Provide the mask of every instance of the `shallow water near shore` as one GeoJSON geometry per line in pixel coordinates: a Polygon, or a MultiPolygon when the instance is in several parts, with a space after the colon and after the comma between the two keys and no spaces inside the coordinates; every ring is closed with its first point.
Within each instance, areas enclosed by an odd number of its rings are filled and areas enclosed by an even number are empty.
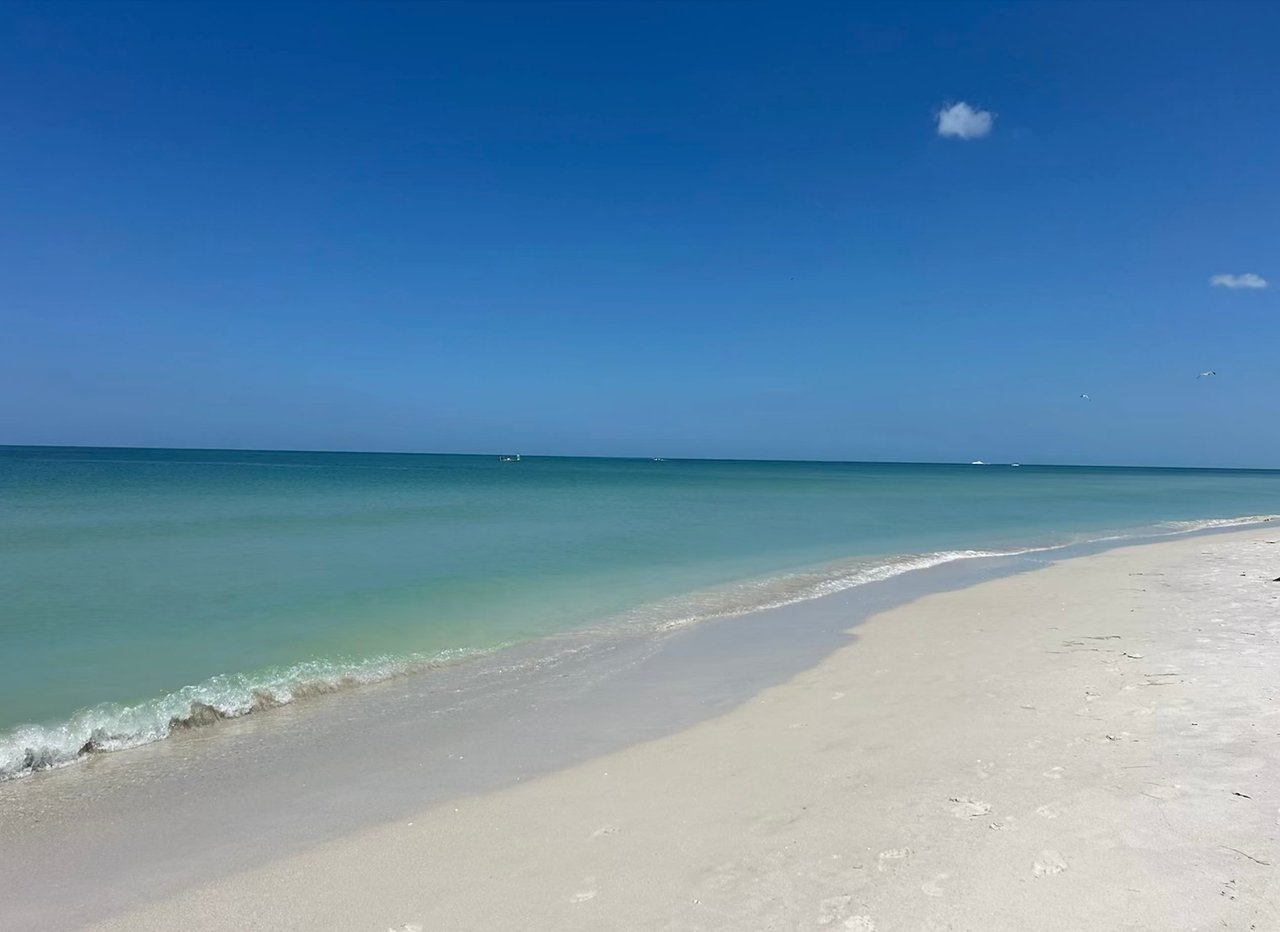
{"type": "Polygon", "coordinates": [[[646,635],[582,633],[558,640],[560,649],[549,662],[545,645],[523,645],[493,654],[482,663],[455,665],[254,716],[179,733],[173,739],[120,754],[94,755],[83,764],[0,784],[0,835],[22,841],[0,850],[0,873],[10,881],[0,928],[62,928],[399,816],[429,804],[510,785],[637,742],[677,731],[737,706],[766,687],[783,681],[856,638],[859,620],[929,593],[950,590],[1130,543],[1111,541],[1076,545],[1048,552],[954,561],[777,608],[646,635]]]}
{"type": "Polygon", "coordinates": [[[568,637],[577,651],[601,649],[619,636],[653,636],[682,625],[812,598],[937,564],[1142,532],[1202,527],[1267,513],[1280,501],[1280,472],[1249,471],[526,458],[514,464],[491,457],[38,448],[0,448],[0,577],[4,582],[0,643],[9,671],[0,683],[0,778],[16,777],[159,740],[193,726],[283,707],[293,702],[479,659],[515,646],[528,666],[558,663],[568,637]]]}

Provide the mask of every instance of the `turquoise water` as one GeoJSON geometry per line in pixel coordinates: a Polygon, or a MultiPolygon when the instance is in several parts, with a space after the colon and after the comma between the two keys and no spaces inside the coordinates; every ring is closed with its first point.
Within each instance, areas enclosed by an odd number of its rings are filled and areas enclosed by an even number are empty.
{"type": "Polygon", "coordinates": [[[1280,511],[1280,472],[1247,471],[541,458],[505,464],[496,457],[0,447],[0,777],[68,762],[85,749],[113,749],[163,737],[174,720],[243,713],[320,690],[403,672],[479,651],[582,627],[646,630],[810,596],[901,570],[982,552],[1004,552],[1163,527],[1167,530],[1280,511]]]}

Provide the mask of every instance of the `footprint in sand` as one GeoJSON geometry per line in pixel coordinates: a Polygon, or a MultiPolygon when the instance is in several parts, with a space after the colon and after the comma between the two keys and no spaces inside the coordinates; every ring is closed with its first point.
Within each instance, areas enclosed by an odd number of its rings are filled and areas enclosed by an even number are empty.
{"type": "Polygon", "coordinates": [[[840,919],[845,913],[853,899],[851,895],[844,894],[825,898],[819,902],[819,913],[816,920],[817,924],[823,926],[828,925],[840,919]]]}
{"type": "Polygon", "coordinates": [[[1039,807],[1035,810],[1035,813],[1047,819],[1054,819],[1058,817],[1059,813],[1053,806],[1045,804],[1039,807]]]}
{"type": "Polygon", "coordinates": [[[620,830],[616,825],[605,825],[591,834],[590,839],[593,839],[605,836],[614,835],[620,830]]]}
{"type": "Polygon", "coordinates": [[[1167,800],[1172,799],[1180,795],[1180,791],[1176,786],[1150,785],[1150,788],[1143,791],[1143,795],[1161,800],[1167,800]]]}
{"type": "Polygon", "coordinates": [[[1067,870],[1068,866],[1062,855],[1051,849],[1041,851],[1040,857],[1033,864],[1033,874],[1037,877],[1055,875],[1067,870]]]}
{"type": "Polygon", "coordinates": [[[1042,774],[1042,776],[1052,779],[1061,779],[1064,772],[1064,768],[1060,766],[1054,766],[1042,774]]]}
{"type": "Polygon", "coordinates": [[[389,929],[388,932],[423,932],[423,928],[421,925],[414,923],[409,923],[401,926],[389,929]]]}
{"type": "Polygon", "coordinates": [[[855,915],[844,921],[843,928],[852,932],[876,932],[876,925],[874,921],[870,916],[864,915],[855,915]]]}
{"type": "Polygon", "coordinates": [[[927,895],[933,897],[940,897],[944,895],[943,885],[948,880],[950,875],[946,873],[942,873],[935,876],[933,880],[927,882],[921,885],[921,890],[927,895]]]}
{"type": "Polygon", "coordinates": [[[975,818],[991,812],[991,806],[985,802],[965,797],[950,797],[949,801],[956,804],[951,810],[952,814],[957,818],[964,819],[975,818]]]}
{"type": "Polygon", "coordinates": [[[584,879],[584,889],[575,893],[569,898],[569,902],[576,904],[586,902],[594,898],[598,895],[598,891],[595,887],[596,877],[589,877],[584,879]]]}
{"type": "Polygon", "coordinates": [[[900,848],[881,851],[878,856],[878,870],[885,871],[899,862],[911,857],[913,852],[911,848],[900,848]]]}

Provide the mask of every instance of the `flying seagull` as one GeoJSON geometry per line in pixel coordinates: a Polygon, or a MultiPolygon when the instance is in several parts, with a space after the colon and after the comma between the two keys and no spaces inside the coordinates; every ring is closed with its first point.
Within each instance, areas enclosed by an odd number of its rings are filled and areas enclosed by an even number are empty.
{"type": "Polygon", "coordinates": [[[1213,370],[1207,370],[1198,374],[1196,378],[1214,377],[1217,373],[1213,370]]]}
{"type": "Polygon", "coordinates": [[[1086,393],[1080,395],[1081,399],[1088,401],[1092,400],[1090,395],[1086,393]]]}

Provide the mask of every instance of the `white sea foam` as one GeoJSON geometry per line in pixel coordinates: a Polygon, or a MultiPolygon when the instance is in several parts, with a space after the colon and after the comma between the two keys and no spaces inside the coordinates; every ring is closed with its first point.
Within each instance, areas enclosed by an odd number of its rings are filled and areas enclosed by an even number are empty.
{"type": "Polygon", "coordinates": [[[1046,547],[1004,551],[984,550],[957,550],[840,562],[760,580],[752,580],[667,601],[632,613],[632,621],[650,622],[652,629],[669,630],[717,617],[730,617],[810,600],[912,572],[962,560],[1021,555],[1056,548],[1046,547]]]}
{"type": "MultiPolygon", "coordinates": [[[[60,725],[28,725],[0,735],[0,781],[72,764],[90,754],[128,749],[165,739],[176,730],[197,727],[292,703],[297,700],[423,671],[488,651],[460,649],[433,655],[383,656],[356,662],[311,661],[257,674],[224,674],[135,705],[103,704],[82,710],[60,725]]],[[[596,629],[637,634],[675,629],[712,618],[735,616],[818,598],[915,571],[963,560],[1016,556],[1063,549],[1069,542],[1049,546],[1006,550],[956,550],[844,561],[762,579],[750,580],[651,604],[610,620],[596,629]]],[[[1255,515],[1242,517],[1165,522],[1133,533],[1078,539],[1069,543],[1094,543],[1176,535],[1211,529],[1249,526],[1280,520],[1280,515],[1255,515]]]]}
{"type": "Polygon", "coordinates": [[[0,781],[72,764],[89,754],[122,750],[160,741],[179,729],[198,727],[291,703],[297,700],[426,670],[480,651],[456,650],[430,656],[378,657],[356,662],[307,662],[254,674],[217,675],[204,681],[134,705],[106,703],[84,709],[59,725],[26,725],[0,736],[0,781]]]}
{"type": "Polygon", "coordinates": [[[1222,528],[1240,527],[1271,522],[1280,520],[1280,515],[1269,514],[1216,519],[1208,519],[1164,522],[1156,526],[1166,533],[1183,533],[1222,528]]]}

